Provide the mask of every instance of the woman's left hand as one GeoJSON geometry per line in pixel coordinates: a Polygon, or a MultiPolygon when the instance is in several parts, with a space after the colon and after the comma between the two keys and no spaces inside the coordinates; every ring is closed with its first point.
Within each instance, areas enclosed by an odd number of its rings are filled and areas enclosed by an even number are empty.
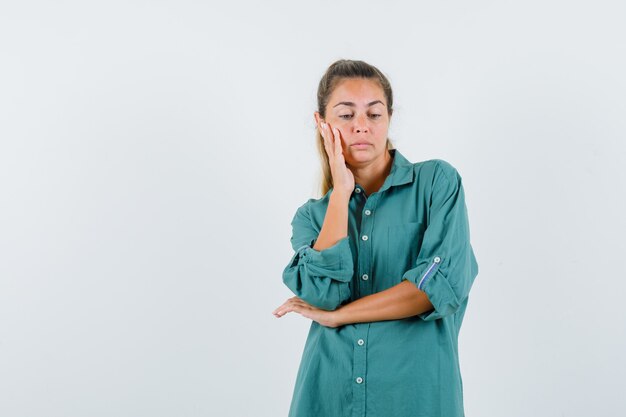
{"type": "Polygon", "coordinates": [[[290,298],[273,312],[273,313],[277,319],[290,312],[297,312],[303,316],[313,320],[324,326],[334,328],[340,326],[340,324],[337,320],[335,311],[332,311],[320,309],[309,304],[299,298],[294,296],[295,297],[290,298]]]}

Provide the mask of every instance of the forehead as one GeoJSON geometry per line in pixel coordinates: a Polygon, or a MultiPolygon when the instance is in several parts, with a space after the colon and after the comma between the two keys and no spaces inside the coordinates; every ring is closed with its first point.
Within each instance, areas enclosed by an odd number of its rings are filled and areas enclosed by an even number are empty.
{"type": "Polygon", "coordinates": [[[376,80],[361,78],[351,78],[340,81],[333,91],[328,102],[329,106],[332,107],[339,102],[347,101],[348,102],[354,102],[357,106],[366,105],[373,101],[380,100],[383,104],[386,103],[383,89],[376,80]]]}

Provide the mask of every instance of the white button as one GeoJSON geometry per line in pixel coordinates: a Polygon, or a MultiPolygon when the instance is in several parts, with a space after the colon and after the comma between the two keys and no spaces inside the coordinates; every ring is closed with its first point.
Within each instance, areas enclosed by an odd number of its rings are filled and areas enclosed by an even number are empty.
{"type": "Polygon", "coordinates": [[[440,256],[439,258],[438,256],[434,258],[434,262],[437,263],[439,263],[441,259],[440,260],[440,256]]]}
{"type": "Polygon", "coordinates": [[[356,193],[360,193],[361,191],[361,189],[357,187],[355,190],[356,193]]]}
{"type": "Polygon", "coordinates": [[[368,276],[367,274],[363,274],[362,277],[363,280],[368,280],[368,276]]]}
{"type": "Polygon", "coordinates": [[[359,346],[360,345],[362,346],[364,344],[364,340],[363,339],[359,339],[357,342],[359,346]]]}
{"type": "Polygon", "coordinates": [[[365,209],[365,214],[369,216],[371,213],[371,212],[368,208],[366,211],[365,209]]]}
{"type": "Polygon", "coordinates": [[[362,240],[367,241],[368,240],[368,236],[367,235],[363,235],[362,238],[362,240]]]}
{"type": "Polygon", "coordinates": [[[357,383],[360,384],[363,382],[363,378],[359,377],[357,377],[356,380],[357,383]]]}

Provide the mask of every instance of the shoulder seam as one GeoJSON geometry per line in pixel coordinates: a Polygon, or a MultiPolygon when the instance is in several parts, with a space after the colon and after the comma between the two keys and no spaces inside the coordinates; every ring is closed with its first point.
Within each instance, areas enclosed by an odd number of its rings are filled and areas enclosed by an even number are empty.
{"type": "Polygon", "coordinates": [[[449,184],[454,183],[447,172],[446,174],[446,170],[443,166],[442,162],[443,162],[449,166],[452,170],[459,178],[460,181],[460,175],[454,166],[452,165],[448,162],[444,160],[439,159],[435,159],[436,162],[449,184]]]}
{"type": "Polygon", "coordinates": [[[439,159],[435,159],[436,163],[440,170],[443,174],[443,176],[446,180],[448,184],[451,184],[452,182],[449,177],[442,165],[439,159]]]}

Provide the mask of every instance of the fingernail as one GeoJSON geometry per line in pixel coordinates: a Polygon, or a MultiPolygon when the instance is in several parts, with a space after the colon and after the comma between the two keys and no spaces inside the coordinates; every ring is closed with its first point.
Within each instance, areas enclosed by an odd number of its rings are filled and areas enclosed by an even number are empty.
{"type": "Polygon", "coordinates": [[[323,122],[321,122],[321,126],[324,130],[326,128],[326,124],[323,122]]]}

